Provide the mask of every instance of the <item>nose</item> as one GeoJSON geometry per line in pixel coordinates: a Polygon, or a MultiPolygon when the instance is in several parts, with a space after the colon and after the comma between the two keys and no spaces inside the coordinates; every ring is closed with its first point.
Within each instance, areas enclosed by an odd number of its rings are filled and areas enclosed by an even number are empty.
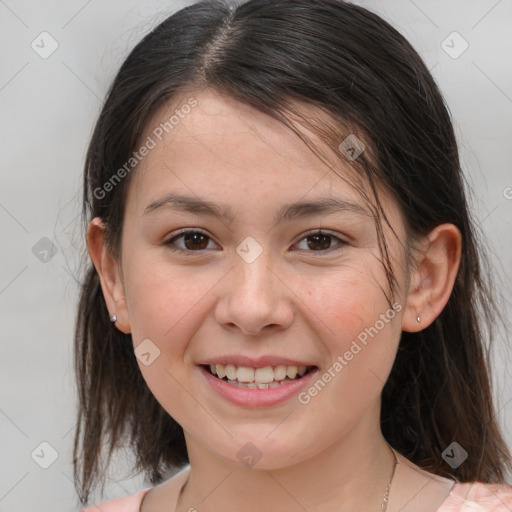
{"type": "Polygon", "coordinates": [[[239,329],[243,334],[256,336],[270,333],[273,330],[283,330],[290,326],[294,318],[292,299],[294,294],[286,284],[286,280],[270,267],[270,261],[263,253],[255,262],[248,263],[236,255],[234,267],[223,281],[220,298],[215,308],[215,317],[218,324],[227,329],[239,329]]]}

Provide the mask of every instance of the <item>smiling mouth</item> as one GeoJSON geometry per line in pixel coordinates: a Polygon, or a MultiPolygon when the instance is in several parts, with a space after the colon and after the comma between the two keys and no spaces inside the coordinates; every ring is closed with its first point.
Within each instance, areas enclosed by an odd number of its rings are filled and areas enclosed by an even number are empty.
{"type": "Polygon", "coordinates": [[[232,365],[213,364],[211,365],[202,365],[203,368],[215,377],[226,382],[231,385],[249,389],[267,389],[277,387],[300,379],[316,368],[316,366],[297,366],[279,365],[274,367],[270,366],[259,368],[244,367],[232,365]]]}

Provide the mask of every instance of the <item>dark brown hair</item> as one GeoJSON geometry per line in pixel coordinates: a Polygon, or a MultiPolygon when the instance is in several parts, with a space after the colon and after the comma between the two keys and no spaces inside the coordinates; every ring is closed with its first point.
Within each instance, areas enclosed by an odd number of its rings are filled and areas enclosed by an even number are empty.
{"type": "MultiPolygon", "coordinates": [[[[235,6],[219,1],[203,1],[187,7],[167,18],[138,44],[123,63],[109,91],[93,133],[85,162],[83,220],[85,225],[96,216],[106,224],[106,244],[113,255],[119,257],[126,195],[135,168],[106,193],[104,185],[132,156],[152,114],[165,102],[186,90],[195,91],[207,87],[277,118],[297,132],[295,120],[308,125],[340,160],[347,162],[337,147],[349,133],[355,133],[367,145],[364,153],[351,163],[355,172],[352,181],[369,185],[373,193],[365,198],[373,210],[391,295],[396,285],[382,232],[382,219],[387,222],[376,192],[377,181],[392,191],[405,219],[410,242],[442,223],[453,223],[463,235],[462,259],[453,291],[445,309],[431,325],[417,333],[402,333],[397,356],[382,396],[381,425],[385,438],[397,451],[427,471],[462,481],[503,482],[507,468],[512,468],[510,454],[500,434],[495,415],[489,375],[489,349],[499,315],[493,299],[493,287],[476,226],[472,223],[454,134],[448,110],[429,71],[411,45],[383,19],[360,7],[337,0],[250,0],[235,6]],[[467,460],[454,470],[440,455],[455,440],[470,454],[467,460]],[[311,106],[328,114],[332,124],[302,116],[300,105],[311,106]]],[[[188,462],[183,431],[154,398],[143,379],[134,354],[131,337],[112,327],[96,270],[89,263],[79,300],[75,339],[75,368],[80,398],[73,459],[75,483],[82,504],[87,502],[91,490],[105,477],[103,447],[108,454],[107,467],[116,448],[128,445],[135,454],[135,471],[144,471],[151,484],[159,483],[169,470],[188,462]]],[[[317,145],[301,135],[310,148],[317,153],[317,145]]]]}

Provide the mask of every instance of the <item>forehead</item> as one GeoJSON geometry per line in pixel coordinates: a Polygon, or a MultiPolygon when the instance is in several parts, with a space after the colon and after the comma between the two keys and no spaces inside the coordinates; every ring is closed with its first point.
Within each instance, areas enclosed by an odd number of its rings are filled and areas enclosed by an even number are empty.
{"type": "MultiPolygon", "coordinates": [[[[264,207],[262,200],[280,199],[284,202],[319,193],[340,196],[361,202],[359,195],[342,177],[354,176],[354,172],[349,163],[335,155],[336,172],[316,156],[298,135],[280,121],[240,102],[207,89],[200,92],[180,94],[158,109],[147,124],[141,142],[152,146],[137,167],[127,200],[138,203],[139,210],[158,197],[170,191],[185,193],[209,200],[220,198],[243,205],[251,203],[250,198],[256,196],[258,207],[264,207]]],[[[302,127],[301,131],[326,154],[330,151],[315,134],[302,127]]],[[[319,117],[325,114],[308,106],[302,106],[304,114],[319,117]]]]}

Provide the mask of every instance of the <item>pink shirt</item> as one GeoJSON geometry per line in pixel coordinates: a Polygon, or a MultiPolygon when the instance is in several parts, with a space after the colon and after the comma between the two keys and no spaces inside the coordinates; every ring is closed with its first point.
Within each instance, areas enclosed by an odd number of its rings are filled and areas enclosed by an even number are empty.
{"type": "MultiPolygon", "coordinates": [[[[505,484],[487,484],[479,482],[469,483],[458,483],[456,482],[452,488],[449,495],[439,508],[437,512],[512,512],[512,487],[505,484]]],[[[144,496],[151,488],[146,488],[133,495],[104,502],[81,510],[80,512],[139,512],[141,503],[144,496]]]]}

